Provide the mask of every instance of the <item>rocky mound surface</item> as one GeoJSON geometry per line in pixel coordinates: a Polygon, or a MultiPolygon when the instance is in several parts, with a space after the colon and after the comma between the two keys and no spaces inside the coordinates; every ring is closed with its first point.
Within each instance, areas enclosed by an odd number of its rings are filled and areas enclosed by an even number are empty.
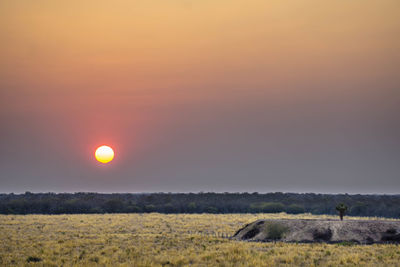
{"type": "Polygon", "coordinates": [[[271,220],[258,220],[245,226],[236,232],[232,239],[239,240],[256,241],[267,242],[272,241],[295,242],[324,242],[329,243],[352,242],[362,244],[385,243],[400,243],[400,221],[368,220],[345,220],[343,221],[337,220],[291,219],[271,220]]]}

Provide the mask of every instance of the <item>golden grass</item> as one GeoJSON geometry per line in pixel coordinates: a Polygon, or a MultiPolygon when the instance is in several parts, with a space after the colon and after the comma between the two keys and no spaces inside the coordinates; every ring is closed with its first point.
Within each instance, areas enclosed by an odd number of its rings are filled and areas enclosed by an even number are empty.
{"type": "MultiPolygon", "coordinates": [[[[0,215],[0,266],[12,265],[63,266],[182,266],[190,265],[197,266],[359,266],[398,266],[400,262],[400,247],[396,245],[354,245],[350,246],[319,244],[258,243],[233,241],[226,238],[247,223],[264,218],[332,218],[332,216],[315,216],[307,214],[298,215],[276,214],[226,214],[222,215],[204,214],[179,214],[168,215],[152,213],[148,214],[66,215],[0,215]],[[39,262],[28,262],[28,257],[36,257],[39,262]]],[[[349,217],[346,219],[367,219],[361,218],[349,217]]]]}

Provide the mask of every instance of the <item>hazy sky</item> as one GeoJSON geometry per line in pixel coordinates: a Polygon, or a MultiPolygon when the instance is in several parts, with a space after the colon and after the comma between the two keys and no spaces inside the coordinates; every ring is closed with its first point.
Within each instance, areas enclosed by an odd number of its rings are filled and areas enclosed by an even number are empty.
{"type": "Polygon", "coordinates": [[[73,0],[65,1],[43,0],[1,0],[0,8],[0,192],[48,191],[63,192],[85,191],[126,192],[268,191],[355,193],[400,193],[400,1],[396,0],[241,0],[73,0]],[[114,147],[116,158],[111,164],[104,166],[94,160],[94,149],[103,143],[114,147]]]}

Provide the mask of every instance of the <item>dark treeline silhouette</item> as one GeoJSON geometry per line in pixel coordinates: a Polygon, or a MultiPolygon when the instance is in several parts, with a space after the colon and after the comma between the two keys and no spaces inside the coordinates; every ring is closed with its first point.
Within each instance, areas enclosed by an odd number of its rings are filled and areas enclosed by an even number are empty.
{"type": "Polygon", "coordinates": [[[268,193],[264,194],[254,193],[164,193],[132,194],[68,193],[33,193],[27,192],[23,194],[0,194],[0,214],[64,214],[87,213],[136,213],[149,212],[172,213],[256,213],[261,212],[272,213],[285,212],[293,214],[303,213],[322,214],[337,214],[336,205],[343,202],[348,208],[346,214],[352,216],[372,216],[396,218],[400,218],[400,195],[375,195],[321,194],[307,193],[303,194],[291,193],[268,193]]]}

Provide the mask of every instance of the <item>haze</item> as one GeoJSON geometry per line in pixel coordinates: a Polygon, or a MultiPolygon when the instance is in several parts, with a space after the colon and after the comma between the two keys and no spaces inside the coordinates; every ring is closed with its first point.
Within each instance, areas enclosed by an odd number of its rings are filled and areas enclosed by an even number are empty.
{"type": "Polygon", "coordinates": [[[349,193],[399,193],[400,153],[400,25],[398,0],[332,0],[326,1],[308,0],[286,1],[230,0],[56,1],[2,0],[0,4],[0,192],[73,192],[77,191],[126,192],[271,191],[349,193]],[[115,160],[107,166],[99,166],[93,158],[94,149],[101,144],[111,145],[115,151],[115,160]]]}

